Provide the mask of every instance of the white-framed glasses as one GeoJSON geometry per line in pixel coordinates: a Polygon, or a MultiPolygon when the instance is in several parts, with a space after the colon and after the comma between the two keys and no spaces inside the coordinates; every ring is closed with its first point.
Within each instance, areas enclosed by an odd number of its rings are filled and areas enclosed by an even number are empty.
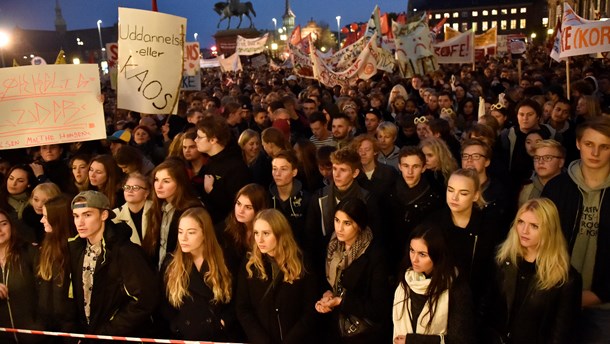
{"type": "Polygon", "coordinates": [[[122,187],[124,191],[132,191],[136,192],[140,190],[145,190],[148,188],[137,185],[128,185],[126,184],[122,186],[122,187]]]}

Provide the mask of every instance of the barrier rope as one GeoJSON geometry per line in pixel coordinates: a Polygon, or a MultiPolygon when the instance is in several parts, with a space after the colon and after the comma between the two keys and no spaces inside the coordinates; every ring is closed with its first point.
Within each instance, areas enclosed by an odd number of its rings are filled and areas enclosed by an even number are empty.
{"type": "Polygon", "coordinates": [[[221,343],[206,341],[193,341],[185,340],[163,339],[128,337],[119,336],[99,335],[85,334],[60,332],[33,330],[9,328],[0,327],[0,332],[27,334],[34,335],[41,335],[59,337],[66,337],[86,339],[94,339],[114,341],[140,342],[149,343],[185,344],[221,344],[221,343]]]}

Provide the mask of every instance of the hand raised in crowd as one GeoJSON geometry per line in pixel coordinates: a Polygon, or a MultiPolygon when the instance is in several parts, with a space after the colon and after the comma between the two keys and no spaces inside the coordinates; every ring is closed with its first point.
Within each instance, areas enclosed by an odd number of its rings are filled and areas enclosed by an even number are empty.
{"type": "Polygon", "coordinates": [[[204,178],[204,188],[205,192],[209,194],[213,189],[214,181],[214,176],[210,175],[205,175],[204,178]]]}
{"type": "Polygon", "coordinates": [[[0,299],[4,299],[3,300],[8,298],[8,287],[4,284],[0,283],[0,299]]]}
{"type": "Polygon", "coordinates": [[[44,170],[42,164],[41,164],[38,162],[34,162],[29,164],[35,176],[38,177],[44,174],[44,170]]]}

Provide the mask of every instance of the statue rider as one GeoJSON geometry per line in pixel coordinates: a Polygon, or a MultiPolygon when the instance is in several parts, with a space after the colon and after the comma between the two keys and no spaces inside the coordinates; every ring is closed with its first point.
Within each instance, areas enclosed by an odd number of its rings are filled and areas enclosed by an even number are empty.
{"type": "Polygon", "coordinates": [[[229,6],[229,8],[232,14],[237,15],[238,8],[240,1],[241,0],[228,0],[229,6]]]}

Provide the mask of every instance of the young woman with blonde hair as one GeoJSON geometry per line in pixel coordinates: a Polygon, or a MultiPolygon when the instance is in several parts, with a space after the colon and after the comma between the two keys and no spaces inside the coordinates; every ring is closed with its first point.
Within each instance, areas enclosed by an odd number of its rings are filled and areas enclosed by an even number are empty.
{"type": "Polygon", "coordinates": [[[162,271],[164,291],[164,300],[162,308],[163,317],[169,322],[169,330],[173,339],[194,340],[224,341],[229,340],[230,319],[234,319],[233,308],[229,305],[232,298],[232,278],[225,263],[223,253],[214,233],[214,229],[209,213],[203,208],[198,207],[188,209],[180,216],[178,227],[178,245],[172,255],[167,256],[162,271]]]}
{"type": "Polygon", "coordinates": [[[426,156],[426,165],[425,165],[429,179],[434,186],[444,189],[450,176],[458,167],[457,163],[446,143],[441,139],[433,137],[428,137],[420,142],[419,146],[426,156]]]}
{"type": "Polygon", "coordinates": [[[538,198],[527,201],[518,211],[507,238],[500,246],[496,255],[496,279],[492,286],[488,312],[484,312],[484,318],[488,323],[486,342],[539,343],[572,343],[581,307],[581,297],[582,281],[575,269],[571,267],[566,241],[562,232],[557,209],[553,202],[545,198],[538,198]]]}
{"type": "Polygon", "coordinates": [[[302,254],[295,241],[289,224],[285,217],[276,209],[264,209],[257,214],[254,223],[254,242],[252,250],[247,261],[240,270],[236,298],[238,318],[247,336],[249,342],[256,343],[310,343],[315,341],[315,313],[312,305],[316,302],[316,280],[305,266],[302,254]]]}

